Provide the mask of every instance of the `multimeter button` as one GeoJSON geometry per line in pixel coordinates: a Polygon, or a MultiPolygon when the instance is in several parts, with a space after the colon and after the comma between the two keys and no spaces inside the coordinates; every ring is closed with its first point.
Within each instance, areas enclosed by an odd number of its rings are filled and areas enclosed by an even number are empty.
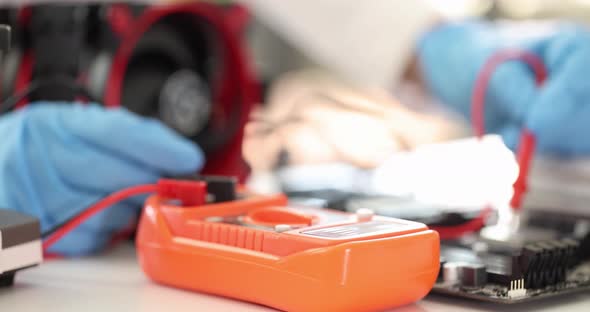
{"type": "Polygon", "coordinates": [[[224,221],[224,218],[220,216],[212,216],[207,218],[204,220],[207,222],[217,223],[220,223],[224,221]]]}
{"type": "Polygon", "coordinates": [[[365,222],[370,221],[372,220],[374,215],[374,211],[370,209],[365,208],[361,208],[356,211],[356,215],[358,223],[359,222],[365,222]]]}
{"type": "Polygon", "coordinates": [[[290,225],[284,224],[277,224],[275,227],[275,231],[279,233],[281,233],[287,231],[292,230],[292,227],[290,225]]]}

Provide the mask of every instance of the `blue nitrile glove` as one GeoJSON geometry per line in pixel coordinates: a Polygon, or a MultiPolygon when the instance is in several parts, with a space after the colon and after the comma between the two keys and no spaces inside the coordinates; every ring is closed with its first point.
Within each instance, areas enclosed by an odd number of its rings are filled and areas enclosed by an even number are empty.
{"type": "Polygon", "coordinates": [[[533,72],[525,64],[515,61],[505,63],[497,68],[491,79],[486,97],[486,131],[502,135],[508,146],[515,149],[521,127],[525,125],[537,135],[537,150],[542,153],[564,156],[590,155],[590,143],[585,134],[590,131],[590,80],[588,76],[590,69],[590,33],[582,27],[570,24],[560,24],[529,35],[525,32],[528,28],[502,27],[492,23],[472,21],[441,26],[426,34],[419,43],[418,51],[422,74],[432,92],[443,102],[469,117],[471,110],[471,97],[476,76],[487,59],[496,51],[512,48],[523,49],[536,54],[543,60],[548,70],[549,77],[541,89],[536,88],[533,72]]]}
{"type": "MultiPolygon", "coordinates": [[[[26,108],[0,117],[0,207],[18,210],[40,218],[43,231],[53,228],[108,194],[130,186],[156,182],[160,176],[193,173],[200,169],[204,160],[201,150],[191,142],[178,135],[157,120],[140,117],[124,109],[106,110],[96,104],[87,106],[70,104],[34,103],[26,108]]],[[[71,256],[87,254],[102,249],[114,234],[131,223],[141,202],[139,197],[116,205],[93,217],[55,244],[49,251],[71,256]]]]}

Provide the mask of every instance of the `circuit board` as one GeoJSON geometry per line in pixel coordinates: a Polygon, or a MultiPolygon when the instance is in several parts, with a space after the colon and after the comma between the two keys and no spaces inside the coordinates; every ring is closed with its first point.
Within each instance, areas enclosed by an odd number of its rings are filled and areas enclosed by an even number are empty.
{"type": "Polygon", "coordinates": [[[517,251],[513,249],[476,251],[465,246],[449,245],[444,244],[441,248],[441,268],[437,282],[432,292],[441,294],[483,301],[506,304],[521,303],[554,296],[577,292],[590,291],[590,261],[584,257],[588,247],[588,237],[578,240],[569,238],[556,240],[529,242],[517,251]]]}
{"type": "Polygon", "coordinates": [[[579,292],[590,291],[590,262],[586,262],[575,270],[570,279],[562,284],[551,286],[541,289],[527,289],[516,296],[509,296],[510,288],[499,284],[487,283],[483,286],[477,287],[466,287],[459,284],[450,285],[443,282],[437,282],[433,288],[434,293],[490,302],[506,304],[522,303],[539,299],[579,292]]]}

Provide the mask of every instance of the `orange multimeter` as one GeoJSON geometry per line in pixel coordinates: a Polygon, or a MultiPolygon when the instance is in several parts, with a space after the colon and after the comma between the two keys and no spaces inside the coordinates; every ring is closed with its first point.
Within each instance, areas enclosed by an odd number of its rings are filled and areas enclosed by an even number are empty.
{"type": "MultiPolygon", "coordinates": [[[[156,282],[177,287],[249,301],[287,311],[377,311],[413,302],[425,296],[435,283],[439,268],[439,235],[420,223],[372,215],[371,211],[362,209],[354,214],[325,209],[303,207],[297,208],[287,206],[287,199],[283,195],[269,196],[255,195],[241,192],[236,199],[229,201],[206,203],[205,199],[184,201],[177,195],[190,192],[169,190],[173,197],[160,193],[147,198],[137,234],[137,250],[140,263],[146,274],[156,282]]],[[[207,183],[201,183],[203,190],[191,193],[206,194],[207,183]]]]}

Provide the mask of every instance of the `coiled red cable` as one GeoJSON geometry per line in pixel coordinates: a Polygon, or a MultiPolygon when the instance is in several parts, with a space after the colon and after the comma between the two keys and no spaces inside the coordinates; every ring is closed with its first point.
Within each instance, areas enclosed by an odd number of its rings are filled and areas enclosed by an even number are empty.
{"type": "MultiPolygon", "coordinates": [[[[475,133],[478,137],[482,137],[485,133],[485,126],[484,117],[486,92],[492,75],[498,66],[508,61],[516,60],[525,63],[532,69],[537,86],[541,86],[547,78],[548,74],[543,61],[536,55],[530,52],[519,50],[505,50],[493,54],[487,61],[478,75],[475,84],[471,100],[472,104],[472,123],[475,133]]],[[[517,149],[517,160],[519,167],[519,174],[514,186],[514,193],[510,203],[511,206],[515,211],[521,208],[523,196],[527,189],[527,182],[531,161],[533,157],[535,149],[535,136],[529,129],[523,127],[517,149]]]]}
{"type": "MultiPolygon", "coordinates": [[[[520,61],[530,66],[535,76],[536,85],[541,86],[546,79],[548,74],[542,60],[534,54],[526,51],[518,50],[505,50],[497,52],[490,57],[483,66],[476,78],[471,99],[471,105],[472,109],[471,116],[473,129],[476,136],[480,138],[485,134],[485,98],[489,83],[493,73],[500,65],[508,61],[520,61]]],[[[535,146],[535,136],[530,130],[524,127],[521,134],[517,152],[517,160],[519,167],[519,174],[517,179],[513,186],[515,191],[509,205],[516,211],[520,209],[523,196],[527,188],[527,181],[531,160],[534,154],[535,146]]],[[[478,231],[485,225],[488,217],[492,211],[491,207],[484,207],[478,216],[470,221],[460,225],[447,227],[443,226],[435,227],[430,227],[437,231],[442,239],[458,239],[466,234],[478,231]]]]}

